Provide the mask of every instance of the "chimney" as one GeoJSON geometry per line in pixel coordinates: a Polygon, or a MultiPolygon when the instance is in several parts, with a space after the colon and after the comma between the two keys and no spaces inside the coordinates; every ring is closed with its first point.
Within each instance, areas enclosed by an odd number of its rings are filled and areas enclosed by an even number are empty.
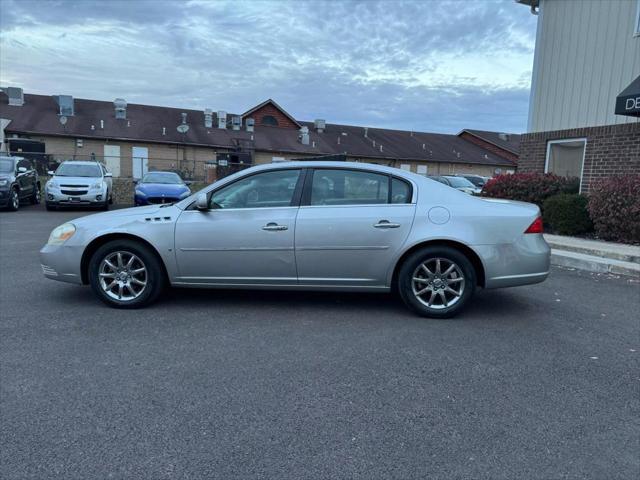
{"type": "Polygon", "coordinates": [[[184,125],[188,124],[187,123],[187,113],[183,113],[185,112],[181,113],[181,117],[182,119],[181,123],[184,125]]]}
{"type": "Polygon", "coordinates": [[[68,95],[59,95],[55,97],[59,106],[59,115],[68,117],[74,115],[74,100],[72,96],[68,95]]]}
{"type": "Polygon", "coordinates": [[[309,130],[307,126],[304,126],[300,128],[299,133],[299,138],[300,142],[304,145],[309,145],[309,130]]]}
{"type": "Polygon", "coordinates": [[[114,101],[115,117],[117,119],[126,119],[126,113],[127,103],[124,99],[120,98],[116,98],[114,101]]]}
{"type": "Polygon", "coordinates": [[[8,97],[8,105],[13,106],[20,106],[24,105],[24,96],[22,88],[14,87],[8,87],[3,89],[8,97]]]}
{"type": "Polygon", "coordinates": [[[509,135],[506,133],[499,133],[498,136],[501,140],[506,141],[509,139],[509,135]]]}
{"type": "Polygon", "coordinates": [[[314,126],[318,134],[319,133],[323,133],[326,125],[326,123],[324,119],[316,119],[314,122],[314,126]]]}
{"type": "Polygon", "coordinates": [[[207,107],[204,111],[205,124],[204,124],[206,128],[212,128],[213,124],[213,114],[211,109],[207,107]]]}
{"type": "Polygon", "coordinates": [[[241,129],[241,123],[242,125],[241,117],[239,116],[232,116],[232,129],[237,131],[241,129]]]}
{"type": "Polygon", "coordinates": [[[219,111],[217,112],[218,122],[218,128],[222,129],[226,129],[227,119],[227,115],[225,111],[219,111]]]}
{"type": "Polygon", "coordinates": [[[368,138],[368,127],[364,127],[364,137],[367,138],[368,138]]]}
{"type": "Polygon", "coordinates": [[[252,118],[247,118],[245,122],[246,126],[246,131],[249,132],[253,132],[254,130],[255,120],[252,118]]]}

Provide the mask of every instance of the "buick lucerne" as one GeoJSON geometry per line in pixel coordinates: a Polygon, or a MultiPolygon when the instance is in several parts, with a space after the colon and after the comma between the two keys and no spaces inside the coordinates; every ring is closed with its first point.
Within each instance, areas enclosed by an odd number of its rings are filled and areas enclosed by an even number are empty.
{"type": "Polygon", "coordinates": [[[469,303],[477,287],[494,288],[533,284],[547,279],[551,252],[543,237],[539,207],[531,204],[470,196],[423,176],[390,167],[359,163],[309,161],[262,165],[237,172],[176,203],[125,209],[83,217],[55,228],[40,253],[45,277],[81,285],[89,284],[97,296],[110,306],[124,308],[142,307],[157,299],[165,286],[257,289],[255,288],[397,292],[407,306],[422,316],[445,318],[453,316],[469,303]]]}

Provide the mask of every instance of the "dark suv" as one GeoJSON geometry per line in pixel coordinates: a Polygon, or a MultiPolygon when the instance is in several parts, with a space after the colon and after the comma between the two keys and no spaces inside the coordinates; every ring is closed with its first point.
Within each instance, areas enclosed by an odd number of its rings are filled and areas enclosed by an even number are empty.
{"type": "Polygon", "coordinates": [[[28,199],[32,204],[36,204],[40,202],[40,184],[37,173],[29,160],[21,157],[0,156],[0,208],[5,207],[12,211],[18,210],[21,201],[28,199]]]}

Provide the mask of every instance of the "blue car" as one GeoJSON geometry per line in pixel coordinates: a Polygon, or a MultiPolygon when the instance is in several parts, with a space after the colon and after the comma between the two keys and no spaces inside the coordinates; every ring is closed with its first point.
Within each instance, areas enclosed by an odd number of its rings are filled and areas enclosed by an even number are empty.
{"type": "Polygon", "coordinates": [[[149,172],[136,184],[135,191],[134,202],[136,206],[170,203],[176,202],[185,198],[191,194],[191,190],[178,174],[171,172],[149,172]]]}

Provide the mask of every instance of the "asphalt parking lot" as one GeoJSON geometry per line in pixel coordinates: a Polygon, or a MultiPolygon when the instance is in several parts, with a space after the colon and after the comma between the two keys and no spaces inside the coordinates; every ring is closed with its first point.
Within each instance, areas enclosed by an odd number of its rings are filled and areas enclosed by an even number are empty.
{"type": "Polygon", "coordinates": [[[347,478],[628,479],[640,476],[640,283],[625,279],[555,268],[548,282],[529,287],[479,292],[470,308],[456,320],[438,321],[413,317],[392,295],[170,290],[159,304],[140,311],[111,310],[95,299],[90,289],[46,280],[41,273],[37,254],[53,227],[86,212],[47,212],[41,207],[23,207],[18,213],[0,212],[0,371],[1,375],[0,476],[4,479],[177,478],[304,479],[347,478]]]}

